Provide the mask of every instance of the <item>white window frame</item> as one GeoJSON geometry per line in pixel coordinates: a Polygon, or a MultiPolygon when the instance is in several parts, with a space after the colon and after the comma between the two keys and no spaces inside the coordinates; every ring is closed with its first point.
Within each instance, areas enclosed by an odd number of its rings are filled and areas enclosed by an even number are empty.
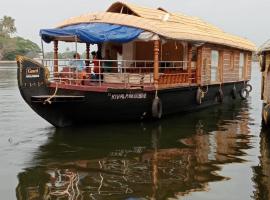
{"type": "Polygon", "coordinates": [[[211,71],[210,69],[211,79],[210,77],[211,82],[218,82],[219,78],[218,76],[219,72],[218,74],[219,66],[219,60],[220,52],[217,50],[211,50],[211,71]]]}

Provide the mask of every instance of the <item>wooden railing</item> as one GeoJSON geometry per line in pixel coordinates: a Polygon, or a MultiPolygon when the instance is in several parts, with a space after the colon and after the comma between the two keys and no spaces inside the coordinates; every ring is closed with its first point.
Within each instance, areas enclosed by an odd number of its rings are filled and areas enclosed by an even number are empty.
{"type": "MultiPolygon", "coordinates": [[[[126,87],[133,85],[154,85],[154,61],[130,60],[82,60],[60,59],[58,61],[58,72],[54,72],[56,60],[50,60],[44,59],[43,62],[44,66],[47,66],[50,72],[50,82],[60,82],[64,84],[79,85],[92,85],[101,86],[105,84],[122,84],[126,87]],[[84,65],[79,67],[83,63],[90,63],[89,66],[84,65]]],[[[168,85],[187,84],[196,83],[196,69],[188,70],[188,62],[182,61],[159,61],[159,77],[158,84],[164,86],[168,85]]]]}

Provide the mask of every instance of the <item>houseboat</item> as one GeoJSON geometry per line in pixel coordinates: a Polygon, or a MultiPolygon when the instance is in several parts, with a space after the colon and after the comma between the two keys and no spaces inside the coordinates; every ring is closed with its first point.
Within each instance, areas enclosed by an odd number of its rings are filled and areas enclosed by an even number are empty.
{"type": "Polygon", "coordinates": [[[264,125],[269,126],[270,124],[270,40],[269,40],[266,42],[259,48],[258,53],[259,58],[260,62],[261,69],[262,75],[262,79],[261,100],[263,101],[262,116],[263,121],[262,119],[264,125]]]}
{"type": "Polygon", "coordinates": [[[48,59],[44,58],[39,62],[21,56],[17,56],[18,70],[18,84],[22,96],[32,109],[42,117],[56,127],[60,127],[97,122],[129,120],[159,119],[170,114],[195,110],[235,99],[246,99],[251,91],[251,87],[248,83],[251,76],[251,61],[252,53],[255,49],[255,45],[246,39],[226,33],[222,30],[198,18],[168,11],[162,8],[155,9],[142,7],[125,2],[116,2],[109,7],[107,11],[87,14],[65,20],[52,29],[40,29],[40,35],[43,43],[53,43],[54,59],[48,59]],[[77,43],[85,43],[86,59],[80,59],[77,53],[73,59],[58,59],[58,53],[59,41],[63,42],[74,43],[77,50],[77,43]],[[96,44],[97,51],[94,57],[90,57],[91,47],[96,44]]]}

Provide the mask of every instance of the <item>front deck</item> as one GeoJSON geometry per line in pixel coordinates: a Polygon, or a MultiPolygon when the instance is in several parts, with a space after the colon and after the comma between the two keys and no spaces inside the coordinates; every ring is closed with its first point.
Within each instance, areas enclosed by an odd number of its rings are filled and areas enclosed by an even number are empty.
{"type": "MultiPolygon", "coordinates": [[[[76,90],[89,91],[106,91],[108,88],[129,89],[143,88],[145,90],[155,90],[154,69],[154,61],[144,61],[134,60],[130,61],[124,60],[85,60],[57,59],[57,73],[55,69],[56,60],[43,59],[43,63],[49,73],[50,87],[57,87],[76,90]],[[75,62],[85,63],[82,70],[78,70],[78,66],[72,66],[70,65],[75,62]]],[[[188,62],[180,61],[159,61],[158,84],[158,88],[187,87],[187,86],[196,85],[196,66],[188,62]],[[193,67],[189,69],[190,66],[193,65],[193,67]]]]}

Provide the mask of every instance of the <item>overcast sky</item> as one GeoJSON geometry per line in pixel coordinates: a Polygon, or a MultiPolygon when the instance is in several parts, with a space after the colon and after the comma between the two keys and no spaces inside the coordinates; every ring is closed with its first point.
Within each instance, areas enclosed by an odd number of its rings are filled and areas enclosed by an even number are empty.
{"type": "MultiPolygon", "coordinates": [[[[168,11],[181,12],[185,14],[199,17],[221,28],[226,32],[232,33],[249,39],[255,43],[258,46],[270,38],[270,27],[269,23],[270,17],[270,0],[188,0],[128,0],[130,2],[145,6],[154,7],[162,7],[168,11]]],[[[68,18],[95,11],[104,11],[115,1],[109,0],[75,0],[71,1],[67,0],[0,0],[0,17],[1,19],[5,14],[16,19],[17,35],[27,38],[39,44],[40,44],[39,29],[44,28],[52,28],[58,23],[68,18]]]]}

